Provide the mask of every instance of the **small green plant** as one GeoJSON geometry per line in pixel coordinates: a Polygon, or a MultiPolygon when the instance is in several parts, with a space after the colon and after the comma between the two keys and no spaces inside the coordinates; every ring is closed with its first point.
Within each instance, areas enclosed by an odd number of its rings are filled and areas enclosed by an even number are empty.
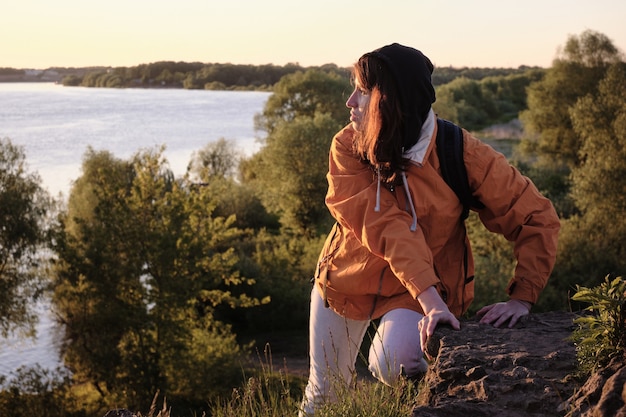
{"type": "Polygon", "coordinates": [[[602,284],[593,288],[577,286],[577,292],[573,295],[572,300],[591,304],[585,310],[591,312],[574,320],[578,327],[572,334],[572,339],[576,345],[580,374],[587,375],[600,367],[605,366],[613,358],[620,355],[624,355],[626,347],[626,281],[619,277],[612,280],[607,276],[602,284]]]}

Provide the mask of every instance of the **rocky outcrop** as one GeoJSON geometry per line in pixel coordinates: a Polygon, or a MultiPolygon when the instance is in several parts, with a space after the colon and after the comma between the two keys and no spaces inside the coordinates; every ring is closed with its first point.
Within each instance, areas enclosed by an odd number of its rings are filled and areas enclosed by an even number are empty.
{"type": "Polygon", "coordinates": [[[592,375],[578,391],[563,405],[568,412],[565,417],[626,417],[626,365],[623,358],[616,358],[605,368],[600,370],[592,375]]]}
{"type": "Polygon", "coordinates": [[[624,357],[614,358],[609,365],[593,374],[585,381],[578,381],[573,376],[576,372],[576,352],[570,337],[575,327],[576,314],[561,312],[528,315],[512,329],[504,328],[498,329],[488,325],[481,325],[475,320],[463,321],[460,332],[447,327],[439,327],[427,343],[426,350],[435,360],[424,379],[420,401],[423,405],[414,409],[412,417],[626,417],[626,361],[624,357]]]}
{"type": "Polygon", "coordinates": [[[572,396],[577,386],[570,376],[576,369],[576,352],[573,344],[569,339],[574,327],[575,314],[556,312],[529,315],[513,328],[495,328],[489,325],[482,325],[475,320],[464,321],[460,331],[444,327],[438,328],[435,334],[428,342],[426,350],[435,360],[425,377],[421,401],[425,405],[415,408],[412,417],[552,417],[565,415],[566,400],[572,396]]]}

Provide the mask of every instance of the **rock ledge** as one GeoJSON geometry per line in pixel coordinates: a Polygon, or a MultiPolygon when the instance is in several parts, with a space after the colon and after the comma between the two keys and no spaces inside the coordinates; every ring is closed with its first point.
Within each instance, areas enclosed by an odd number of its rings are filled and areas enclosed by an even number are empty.
{"type": "Polygon", "coordinates": [[[460,332],[444,326],[438,329],[428,342],[426,348],[427,353],[436,359],[425,377],[421,401],[423,405],[414,410],[413,417],[527,417],[552,417],[565,414],[566,400],[572,396],[577,386],[570,376],[576,369],[576,352],[573,344],[569,339],[575,326],[573,322],[575,314],[563,312],[554,312],[528,315],[512,329],[479,324],[476,320],[462,321],[460,332]]]}

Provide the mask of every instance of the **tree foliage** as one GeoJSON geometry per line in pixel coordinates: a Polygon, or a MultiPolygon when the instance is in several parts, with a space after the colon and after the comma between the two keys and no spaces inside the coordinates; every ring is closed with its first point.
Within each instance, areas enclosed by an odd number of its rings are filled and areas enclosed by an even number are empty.
{"type": "MultiPolygon", "coordinates": [[[[211,63],[161,61],[130,67],[102,67],[78,69],[68,73],[69,69],[58,69],[61,73],[66,74],[62,81],[63,85],[70,86],[99,87],[159,87],[215,90],[258,89],[267,90],[277,83],[282,77],[306,69],[296,64],[289,64],[282,66],[269,64],[257,66],[253,65],[240,65],[225,63],[211,63]]],[[[317,67],[309,67],[321,71],[347,74],[347,70],[338,68],[335,64],[328,64],[317,67]]]]}
{"type": "Polygon", "coordinates": [[[531,85],[528,90],[528,110],[520,114],[529,135],[525,144],[526,148],[541,155],[550,157],[552,161],[563,163],[571,167],[580,164],[579,154],[581,139],[573,129],[570,110],[578,100],[588,94],[596,92],[599,80],[603,78],[610,65],[621,60],[621,55],[610,39],[600,33],[589,30],[578,36],[570,36],[559,57],[555,60],[543,79],[531,85]]]}
{"type": "Polygon", "coordinates": [[[299,72],[285,77],[277,84],[263,111],[255,120],[257,128],[268,133],[260,151],[241,164],[243,183],[254,184],[265,206],[280,217],[282,225],[295,231],[312,236],[329,231],[330,217],[324,203],[327,186],[325,177],[328,167],[328,153],[332,137],[347,121],[348,112],[343,99],[350,89],[349,80],[341,75],[311,70],[303,73],[299,72]]]}
{"type": "Polygon", "coordinates": [[[46,192],[42,189],[40,176],[28,172],[23,150],[6,139],[0,139],[0,334],[6,337],[9,332],[18,327],[30,330],[36,318],[30,307],[43,290],[45,282],[42,276],[42,269],[45,265],[45,254],[41,252],[46,241],[47,227],[46,220],[53,207],[52,202],[46,192]]]}
{"type": "Polygon", "coordinates": [[[209,182],[214,179],[219,178],[233,178],[236,174],[241,156],[240,152],[236,149],[234,141],[221,138],[219,140],[210,143],[200,150],[192,155],[192,159],[189,165],[189,170],[191,174],[201,182],[209,182]]]}
{"type": "MultiPolygon", "coordinates": [[[[623,275],[626,271],[626,253],[623,243],[626,239],[626,226],[622,220],[626,207],[626,105],[626,62],[616,62],[606,68],[604,77],[597,82],[597,88],[577,100],[569,109],[570,123],[579,143],[577,151],[578,162],[571,170],[571,197],[577,209],[576,215],[564,221],[559,244],[559,253],[551,286],[562,294],[572,291],[575,285],[594,287],[607,274],[623,275]]],[[[559,304],[567,306],[565,297],[561,296],[559,304]]]]}
{"type": "Polygon", "coordinates": [[[475,80],[463,77],[456,78],[449,83],[436,87],[437,100],[432,107],[439,116],[452,121],[470,130],[476,131],[491,125],[507,122],[518,117],[519,112],[526,109],[526,88],[532,83],[540,79],[543,75],[544,70],[532,69],[525,72],[498,76],[485,77],[480,80],[475,80]]]}
{"type": "Polygon", "coordinates": [[[246,165],[248,180],[256,184],[261,199],[269,211],[278,214],[282,225],[297,232],[318,233],[320,228],[326,232],[329,228],[329,214],[324,204],[324,200],[327,189],[326,175],[327,169],[327,157],[331,139],[340,126],[327,114],[317,114],[314,118],[300,116],[288,123],[281,123],[267,139],[266,144],[246,165]]]}
{"type": "Polygon", "coordinates": [[[38,365],[32,368],[21,367],[7,376],[6,381],[4,375],[0,377],[0,381],[6,389],[0,392],[0,415],[15,417],[28,417],[36,415],[51,417],[83,417],[86,413],[78,411],[77,403],[69,399],[69,376],[60,369],[53,372],[38,365]]]}
{"type": "Polygon", "coordinates": [[[435,67],[432,76],[432,81],[434,86],[438,87],[449,83],[456,79],[463,78],[471,80],[478,81],[488,78],[500,78],[509,76],[522,75],[531,71],[544,71],[538,67],[521,66],[517,68],[495,68],[473,67],[449,67],[435,67]]]}
{"type": "Polygon", "coordinates": [[[199,187],[207,187],[215,199],[215,207],[213,213],[218,217],[232,217],[234,226],[242,230],[251,229],[257,231],[264,228],[278,229],[279,225],[276,216],[271,215],[263,205],[256,189],[248,184],[243,184],[236,179],[240,162],[244,156],[237,149],[234,141],[222,138],[214,142],[209,143],[199,151],[194,153],[188,167],[189,178],[199,187]]]}
{"type": "Polygon", "coordinates": [[[579,208],[586,213],[597,211],[606,212],[610,218],[626,211],[626,63],[622,62],[611,65],[607,70],[605,77],[600,81],[596,93],[591,93],[580,99],[570,110],[574,133],[582,140],[578,155],[580,163],[572,172],[574,188],[573,196],[579,208]]]}
{"type": "Polygon", "coordinates": [[[571,185],[570,170],[566,167],[562,165],[551,166],[540,163],[530,163],[522,161],[513,158],[512,162],[520,171],[524,175],[532,179],[534,183],[540,192],[551,201],[557,213],[561,219],[567,219],[579,212],[573,200],[571,193],[571,185]]]}
{"type": "Polygon", "coordinates": [[[315,69],[310,69],[304,72],[299,71],[284,77],[274,86],[273,93],[269,98],[261,114],[255,117],[255,126],[258,130],[268,133],[267,141],[271,141],[271,136],[276,128],[282,123],[290,123],[299,116],[313,118],[317,114],[328,114],[331,119],[342,125],[348,123],[349,113],[346,108],[345,101],[350,93],[351,89],[348,77],[341,73],[335,72],[325,72],[315,69]]]}
{"type": "Polygon", "coordinates": [[[65,326],[64,358],[78,382],[89,382],[109,401],[120,401],[139,410],[159,389],[170,398],[185,398],[190,401],[203,402],[223,384],[236,378],[241,350],[229,326],[214,319],[214,309],[223,304],[233,308],[256,305],[260,301],[249,297],[239,287],[252,283],[239,275],[236,266],[238,259],[234,246],[241,233],[231,226],[233,219],[213,216],[214,198],[206,187],[194,187],[186,178],[176,182],[159,152],[146,151],[135,155],[131,161],[116,160],[108,153],[89,150],[83,164],[83,174],[72,187],[67,210],[60,218],[63,228],[58,232],[56,250],[60,259],[55,269],[55,306],[65,326]]]}

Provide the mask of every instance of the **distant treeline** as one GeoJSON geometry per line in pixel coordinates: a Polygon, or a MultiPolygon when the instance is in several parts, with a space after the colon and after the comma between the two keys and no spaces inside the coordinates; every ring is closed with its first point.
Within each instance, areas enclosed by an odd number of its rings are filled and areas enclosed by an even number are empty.
{"type": "Polygon", "coordinates": [[[79,68],[69,67],[53,67],[45,69],[20,69],[4,67],[0,67],[0,82],[61,82],[65,77],[72,76],[77,76],[81,77],[88,72],[97,71],[103,71],[107,69],[104,67],[83,67],[79,68]]]}
{"type": "Polygon", "coordinates": [[[6,68],[0,67],[0,76],[16,76],[23,75],[25,70],[21,70],[12,68],[6,68]]]}
{"type": "Polygon", "coordinates": [[[517,68],[495,68],[465,67],[458,68],[454,67],[436,67],[432,75],[433,84],[436,86],[447,84],[458,78],[465,78],[471,80],[479,81],[491,77],[504,77],[512,75],[519,75],[526,74],[530,72],[539,72],[543,73],[544,69],[539,67],[521,66],[517,68]]]}
{"type": "Polygon", "coordinates": [[[90,71],[82,75],[73,75],[66,77],[62,80],[63,85],[73,86],[119,88],[129,87],[202,89],[213,90],[270,90],[285,75],[314,68],[327,72],[333,72],[343,74],[348,78],[349,74],[348,69],[340,68],[333,64],[329,64],[319,67],[303,67],[297,64],[289,64],[281,66],[271,64],[263,65],[245,65],[210,63],[196,63],[162,61],[130,67],[116,67],[90,71]]]}
{"type": "MultiPolygon", "coordinates": [[[[129,67],[101,67],[67,68],[57,67],[39,70],[0,68],[0,81],[57,81],[66,86],[73,86],[119,88],[137,87],[201,89],[220,90],[270,90],[285,75],[316,68],[325,72],[334,72],[346,77],[350,77],[350,69],[332,64],[328,64],[320,66],[304,67],[297,64],[287,64],[283,66],[270,64],[262,65],[246,65],[215,63],[161,61],[129,67]]],[[[481,80],[488,77],[504,76],[524,73],[532,68],[523,66],[518,68],[470,68],[438,67],[433,74],[433,82],[436,86],[446,84],[459,77],[475,80],[481,80]]]]}
{"type": "MultiPolygon", "coordinates": [[[[315,67],[303,67],[297,64],[289,64],[282,66],[269,64],[265,65],[245,65],[210,63],[195,63],[163,61],[130,67],[119,67],[91,70],[82,75],[73,75],[65,77],[61,82],[66,86],[102,87],[163,87],[193,89],[230,90],[244,89],[249,90],[269,90],[285,75],[312,69],[337,73],[346,77],[350,77],[350,69],[331,64],[315,67]]],[[[525,73],[530,67],[510,68],[463,68],[443,67],[436,69],[433,75],[434,85],[442,85],[460,77],[475,80],[479,80],[488,77],[525,73]]]]}

